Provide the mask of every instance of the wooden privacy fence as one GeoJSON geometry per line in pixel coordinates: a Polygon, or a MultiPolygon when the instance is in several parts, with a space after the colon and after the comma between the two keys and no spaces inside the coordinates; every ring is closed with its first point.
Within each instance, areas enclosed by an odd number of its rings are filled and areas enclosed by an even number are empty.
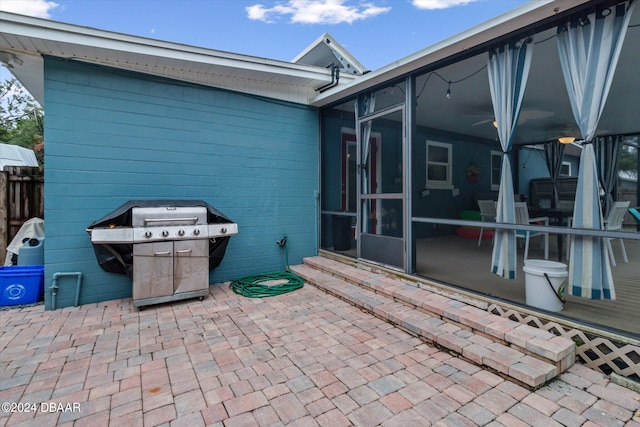
{"type": "Polygon", "coordinates": [[[25,221],[35,217],[44,218],[44,180],[38,168],[7,166],[0,173],[0,265],[4,264],[6,249],[25,221]]]}

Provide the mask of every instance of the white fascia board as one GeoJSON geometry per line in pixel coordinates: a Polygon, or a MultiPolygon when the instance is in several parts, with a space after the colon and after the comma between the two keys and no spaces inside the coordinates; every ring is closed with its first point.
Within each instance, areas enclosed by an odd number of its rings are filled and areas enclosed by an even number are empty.
{"type": "Polygon", "coordinates": [[[367,71],[366,67],[365,67],[338,42],[331,36],[328,33],[326,38],[325,36],[325,44],[327,37],[331,42],[330,47],[342,57],[346,60],[361,74],[367,71]]]}
{"type": "Polygon", "coordinates": [[[333,88],[317,96],[310,101],[311,105],[320,107],[326,105],[388,81],[462,52],[491,41],[568,10],[589,2],[589,0],[536,0],[530,2],[456,35],[365,75],[346,85],[333,88]]]}
{"type": "MultiPolygon", "coordinates": [[[[313,81],[324,82],[331,82],[331,71],[322,68],[220,51],[129,35],[18,15],[6,12],[0,12],[0,20],[1,32],[21,37],[27,37],[65,44],[71,46],[75,45],[126,53],[148,55],[156,57],[180,60],[250,71],[308,79],[313,81]]],[[[41,54],[55,54],[52,52],[37,52],[41,54]]],[[[86,60],[89,58],[78,58],[86,60]]]]}
{"type": "Polygon", "coordinates": [[[294,58],[291,62],[296,63],[302,59],[305,56],[311,52],[319,45],[327,45],[332,50],[351,64],[358,73],[361,74],[367,71],[366,67],[365,67],[333,37],[329,33],[325,33],[318,38],[294,58]]]}

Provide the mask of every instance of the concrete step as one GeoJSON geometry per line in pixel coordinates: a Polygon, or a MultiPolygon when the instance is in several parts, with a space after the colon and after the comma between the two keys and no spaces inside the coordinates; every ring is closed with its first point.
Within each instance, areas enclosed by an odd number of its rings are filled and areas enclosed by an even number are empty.
{"type": "Polygon", "coordinates": [[[454,352],[479,365],[488,367],[531,388],[537,388],[569,368],[575,362],[575,344],[570,340],[556,336],[548,332],[512,321],[490,313],[468,304],[418,287],[386,274],[362,269],[323,257],[305,258],[303,265],[292,266],[291,270],[310,284],[349,302],[425,340],[454,352]]]}

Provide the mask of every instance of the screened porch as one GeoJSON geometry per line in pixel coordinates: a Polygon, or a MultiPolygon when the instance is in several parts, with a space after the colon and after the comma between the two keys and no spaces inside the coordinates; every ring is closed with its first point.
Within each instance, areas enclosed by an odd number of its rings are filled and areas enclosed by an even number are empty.
{"type": "Polygon", "coordinates": [[[416,65],[411,72],[375,84],[322,110],[320,247],[460,289],[533,309],[525,300],[523,262],[528,245],[528,259],[547,259],[566,264],[569,273],[564,308],[553,315],[588,327],[616,332],[635,343],[640,342],[640,329],[633,317],[640,293],[640,232],[629,210],[638,207],[638,127],[640,83],[636,70],[640,56],[640,13],[627,2],[617,4],[602,2],[495,38],[471,49],[457,38],[458,51],[445,43],[412,59],[416,65]],[[567,90],[563,34],[575,27],[593,28],[612,15],[619,31],[618,54],[594,129],[588,130],[576,120],[575,95],[567,90]],[[505,116],[499,93],[507,83],[497,77],[501,72],[494,60],[505,52],[521,53],[527,49],[526,58],[513,60],[517,83],[507,99],[517,98],[518,107],[505,116]],[[609,227],[607,219],[620,201],[625,208],[618,228],[609,227]],[[479,200],[495,204],[495,215],[482,216],[479,200]],[[531,222],[516,222],[517,207],[523,208],[531,222]],[[597,263],[583,257],[596,246],[597,263]],[[585,177],[591,178],[587,191],[596,197],[585,199],[585,177]],[[443,58],[438,49],[457,52],[443,58]],[[522,65],[527,62],[527,79],[523,79],[522,65]],[[529,233],[530,241],[518,238],[529,233]],[[591,276],[601,261],[603,267],[591,276]]]}

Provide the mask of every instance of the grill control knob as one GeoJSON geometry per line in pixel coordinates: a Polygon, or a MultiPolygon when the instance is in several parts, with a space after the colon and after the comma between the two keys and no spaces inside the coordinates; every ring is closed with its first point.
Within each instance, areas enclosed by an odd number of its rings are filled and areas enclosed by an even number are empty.
{"type": "Polygon", "coordinates": [[[150,231],[145,231],[144,233],[144,237],[147,238],[147,239],[152,237],[152,232],[150,231]]]}
{"type": "Polygon", "coordinates": [[[185,235],[185,231],[181,229],[180,229],[177,234],[181,237],[185,235]]]}
{"type": "Polygon", "coordinates": [[[167,230],[163,230],[161,233],[162,237],[167,237],[169,236],[169,232],[167,230]]]}
{"type": "Polygon", "coordinates": [[[198,236],[200,234],[200,230],[196,228],[196,229],[193,230],[193,234],[194,236],[198,236]]]}

